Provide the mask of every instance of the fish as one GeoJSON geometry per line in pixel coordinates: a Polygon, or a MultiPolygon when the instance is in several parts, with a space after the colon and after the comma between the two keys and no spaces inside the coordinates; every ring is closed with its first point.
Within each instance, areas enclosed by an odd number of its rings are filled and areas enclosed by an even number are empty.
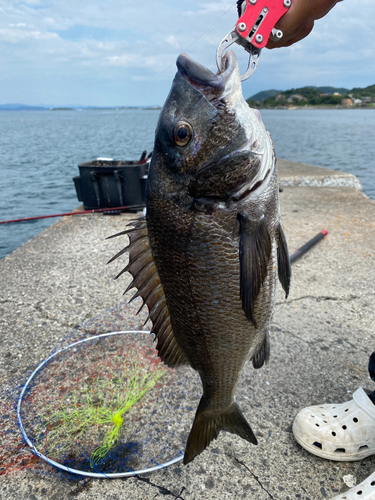
{"type": "Polygon", "coordinates": [[[141,297],[148,308],[159,357],[169,367],[189,365],[198,372],[202,382],[203,392],[186,445],[184,464],[191,463],[224,429],[256,445],[256,437],[235,399],[236,386],[243,368],[250,360],[256,370],[268,362],[270,353],[269,330],[279,280],[288,297],[291,280],[291,269],[287,244],[280,217],[277,163],[272,140],[263,123],[259,111],[250,108],[243,97],[238,62],[233,51],[227,51],[223,58],[223,71],[217,75],[182,53],[177,60],[177,72],[157,124],[154,148],[146,186],[146,216],[131,223],[131,227],[114,236],[128,235],[130,243],[109,262],[128,251],[130,261],[117,277],[128,271],[134,277],[126,291],[137,288],[134,298],[141,297]]]}

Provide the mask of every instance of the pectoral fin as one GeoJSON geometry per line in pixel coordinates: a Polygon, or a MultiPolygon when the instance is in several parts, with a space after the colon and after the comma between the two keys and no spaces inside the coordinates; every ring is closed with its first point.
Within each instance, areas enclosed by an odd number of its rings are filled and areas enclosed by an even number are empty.
{"type": "Polygon", "coordinates": [[[267,274],[267,269],[272,247],[270,238],[267,227],[266,220],[264,216],[259,220],[253,220],[246,214],[238,214],[237,217],[240,223],[240,243],[239,247],[240,267],[240,292],[242,303],[242,307],[248,319],[257,328],[257,324],[254,315],[254,304],[267,274]]]}
{"type": "Polygon", "coordinates": [[[129,236],[130,243],[124,250],[119,252],[110,262],[119,257],[127,250],[129,253],[129,263],[125,268],[117,277],[128,270],[134,278],[127,291],[135,287],[138,291],[131,300],[137,297],[141,297],[144,301],[140,311],[145,303],[148,307],[149,311],[149,317],[153,324],[152,332],[156,335],[158,353],[163,362],[169,366],[174,367],[188,363],[175,338],[173,332],[168,307],[163,288],[153,257],[148,236],[147,224],[146,219],[141,219],[134,223],[134,228],[124,231],[115,236],[126,234],[129,236]]]}
{"type": "Polygon", "coordinates": [[[287,243],[284,231],[281,223],[280,222],[279,231],[279,239],[277,251],[278,268],[278,272],[279,280],[285,292],[287,298],[289,294],[291,279],[291,274],[292,274],[290,261],[287,243]]]}

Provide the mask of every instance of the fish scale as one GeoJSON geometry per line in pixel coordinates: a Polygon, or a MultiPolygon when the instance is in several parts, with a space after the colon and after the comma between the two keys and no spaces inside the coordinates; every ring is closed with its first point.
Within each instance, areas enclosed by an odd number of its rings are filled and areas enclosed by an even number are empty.
{"type": "MultiPolygon", "coordinates": [[[[177,230],[170,234],[168,230],[168,217],[160,218],[157,225],[151,211],[149,231],[158,235],[155,243],[151,235],[151,247],[154,249],[155,260],[168,302],[172,320],[173,330],[178,343],[186,354],[192,367],[200,373],[204,372],[206,381],[213,379],[214,395],[210,397],[212,409],[225,408],[233,402],[233,391],[244,363],[243,351],[248,351],[254,340],[249,331],[249,324],[239,302],[239,279],[238,248],[225,241],[228,237],[223,230],[221,235],[212,224],[208,224],[199,214],[189,218],[190,233],[196,234],[196,238],[187,236],[178,242],[178,235],[182,233],[177,230]],[[206,272],[202,272],[206,263],[210,264],[220,278],[216,281],[211,270],[206,268],[206,272]],[[185,247],[184,254],[179,258],[175,256],[181,247],[185,247]],[[224,362],[225,369],[221,377],[217,377],[216,371],[222,368],[224,362]],[[202,234],[206,235],[209,244],[202,245],[202,234]],[[220,332],[223,342],[217,343],[216,332],[220,332]],[[212,297],[217,297],[221,300],[217,305],[213,304],[212,297]],[[222,297],[226,297],[226,308],[221,308],[222,297]],[[236,330],[236,336],[226,336],[230,330],[236,330]],[[226,362],[229,358],[231,363],[226,362]]],[[[180,214],[179,220],[185,229],[188,225],[180,214]]],[[[231,215],[232,225],[236,219],[231,215]]]]}
{"type": "Polygon", "coordinates": [[[136,296],[141,296],[149,309],[159,355],[166,364],[173,367],[188,363],[201,377],[203,392],[186,446],[184,464],[189,463],[206,448],[221,430],[229,431],[256,445],[256,437],[235,400],[236,385],[245,363],[251,359],[254,367],[259,369],[269,358],[269,326],[277,293],[277,276],[288,295],[291,275],[288,250],[280,219],[276,157],[271,140],[262,123],[259,112],[250,109],[243,98],[238,64],[233,52],[228,51],[224,57],[225,69],[221,75],[215,75],[183,54],[177,61],[178,71],[158,122],[154,150],[147,183],[147,209],[146,218],[134,223],[134,228],[122,232],[130,237],[128,270],[134,278],[130,286],[138,289],[136,296]]]}

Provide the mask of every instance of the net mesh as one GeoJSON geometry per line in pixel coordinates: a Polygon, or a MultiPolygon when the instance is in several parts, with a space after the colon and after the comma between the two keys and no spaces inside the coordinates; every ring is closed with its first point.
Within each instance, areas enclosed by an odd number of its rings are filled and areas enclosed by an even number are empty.
{"type": "MultiPolygon", "coordinates": [[[[71,332],[52,353],[53,357],[43,365],[26,387],[20,410],[20,416],[25,433],[37,451],[50,460],[76,471],[101,474],[105,477],[113,474],[134,472],[162,465],[178,457],[182,457],[186,441],[200,396],[201,386],[197,375],[187,366],[173,371],[164,365],[157,356],[152,335],[145,333],[119,333],[108,336],[102,336],[111,331],[118,331],[126,325],[126,329],[140,329],[146,317],[136,317],[134,312],[139,305],[120,304],[71,332]]],[[[0,437],[0,475],[15,473],[25,468],[44,473],[70,475],[60,471],[30,452],[30,447],[25,444],[17,422],[16,409],[17,399],[22,388],[18,383],[13,389],[3,392],[0,399],[1,408],[0,437]]]]}

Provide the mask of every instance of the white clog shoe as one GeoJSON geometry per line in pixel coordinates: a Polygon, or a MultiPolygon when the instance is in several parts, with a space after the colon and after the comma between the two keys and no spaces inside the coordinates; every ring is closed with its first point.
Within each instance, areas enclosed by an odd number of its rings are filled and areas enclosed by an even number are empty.
{"type": "MultiPolygon", "coordinates": [[[[363,389],[359,388],[353,395],[353,399],[347,403],[339,404],[325,404],[304,408],[298,413],[293,423],[293,433],[298,443],[309,452],[323,458],[336,461],[355,461],[363,459],[375,453],[375,406],[363,389]]],[[[375,489],[372,485],[373,491],[371,498],[375,500],[375,489]]],[[[347,499],[356,498],[369,498],[356,495],[347,499]]],[[[341,496],[336,498],[347,498],[341,496]]]]}
{"type": "Polygon", "coordinates": [[[329,500],[375,500],[375,472],[366,479],[363,482],[344,493],[334,497],[329,500]]]}

